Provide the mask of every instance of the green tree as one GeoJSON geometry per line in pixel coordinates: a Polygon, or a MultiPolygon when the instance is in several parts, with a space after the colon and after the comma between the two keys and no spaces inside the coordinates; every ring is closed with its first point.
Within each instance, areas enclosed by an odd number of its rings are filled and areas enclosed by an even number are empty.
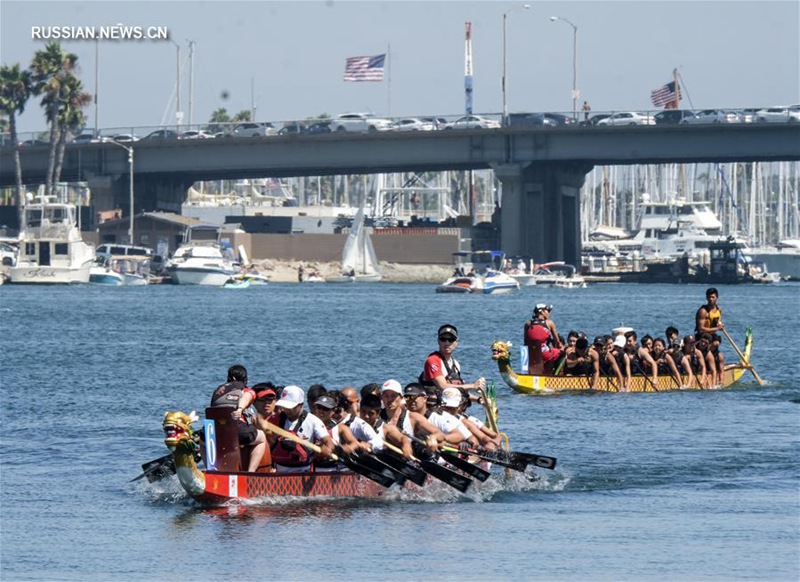
{"type": "Polygon", "coordinates": [[[22,172],[16,123],[17,116],[23,113],[26,105],[32,94],[33,85],[31,72],[27,70],[22,70],[19,64],[12,65],[1,65],[0,70],[0,112],[7,116],[11,138],[11,143],[14,150],[17,203],[19,210],[24,204],[24,188],[22,180],[22,172]]]}
{"type": "Polygon", "coordinates": [[[50,127],[50,150],[45,188],[45,195],[52,195],[55,190],[55,170],[60,128],[59,118],[62,98],[63,85],[70,83],[77,69],[77,55],[64,52],[58,43],[49,43],[44,49],[35,53],[30,67],[33,75],[34,87],[34,95],[42,95],[42,106],[45,110],[45,115],[50,127]]]}
{"type": "Polygon", "coordinates": [[[225,124],[230,123],[231,120],[226,108],[219,108],[211,114],[207,128],[210,131],[215,133],[221,131],[223,126],[220,124],[225,124]]]}
{"type": "Polygon", "coordinates": [[[242,110],[235,114],[231,121],[234,122],[247,122],[251,121],[251,110],[242,110]]]}
{"type": "Polygon", "coordinates": [[[82,82],[73,75],[69,75],[61,85],[61,90],[59,95],[58,124],[58,138],[56,161],[53,176],[53,184],[59,182],[60,178],[67,136],[79,133],[85,125],[86,117],[83,111],[92,101],[92,96],[88,93],[84,92],[82,82]]]}

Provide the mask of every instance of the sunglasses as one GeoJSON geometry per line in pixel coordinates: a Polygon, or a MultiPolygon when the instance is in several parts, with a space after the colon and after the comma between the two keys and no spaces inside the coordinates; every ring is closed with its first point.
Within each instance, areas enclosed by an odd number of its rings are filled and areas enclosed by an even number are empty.
{"type": "Polygon", "coordinates": [[[406,395],[408,396],[404,396],[404,398],[406,401],[410,401],[412,402],[423,396],[424,395],[406,395]]]}
{"type": "Polygon", "coordinates": [[[451,336],[439,336],[438,340],[443,343],[453,343],[457,341],[457,339],[451,336]]]}
{"type": "Polygon", "coordinates": [[[322,410],[328,412],[332,411],[332,409],[320,405],[316,405],[315,404],[314,409],[318,410],[322,410]]]}

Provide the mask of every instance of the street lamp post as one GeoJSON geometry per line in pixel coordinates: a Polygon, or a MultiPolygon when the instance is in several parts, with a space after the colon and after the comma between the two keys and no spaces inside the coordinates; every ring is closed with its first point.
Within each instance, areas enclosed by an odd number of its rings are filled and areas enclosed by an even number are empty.
{"type": "Polygon", "coordinates": [[[573,86],[572,90],[573,110],[573,117],[577,122],[577,101],[579,97],[577,86],[577,33],[578,29],[576,25],[566,18],[557,16],[551,16],[549,20],[554,21],[560,20],[571,26],[573,30],[573,86]]]}
{"type": "Polygon", "coordinates": [[[502,116],[503,125],[508,125],[508,112],[507,89],[507,24],[508,14],[517,9],[524,9],[526,10],[530,8],[530,4],[523,4],[514,7],[508,10],[503,13],[503,62],[502,85],[503,111],[502,116]]]}
{"type": "Polygon", "coordinates": [[[129,204],[130,208],[129,213],[129,227],[128,231],[129,239],[129,244],[134,245],[134,214],[135,216],[134,207],[134,150],[133,146],[127,146],[113,140],[111,140],[105,143],[111,143],[124,149],[128,152],[129,174],[129,204]]]}
{"type": "Polygon", "coordinates": [[[177,53],[176,85],[176,124],[178,128],[181,127],[183,115],[181,109],[181,68],[180,45],[171,39],[169,40],[175,45],[177,53]]]}

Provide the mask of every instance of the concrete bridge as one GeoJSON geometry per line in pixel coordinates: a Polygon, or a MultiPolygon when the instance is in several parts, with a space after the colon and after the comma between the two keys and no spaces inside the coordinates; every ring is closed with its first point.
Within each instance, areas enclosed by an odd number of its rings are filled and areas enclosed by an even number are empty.
{"type": "MultiPolygon", "coordinates": [[[[502,183],[501,242],[507,254],[536,256],[540,261],[563,260],[576,264],[580,258],[579,193],[587,173],[596,165],[768,161],[800,161],[800,123],[601,127],[571,127],[417,132],[345,133],[194,140],[145,140],[133,143],[136,210],[179,210],[189,186],[196,181],[226,179],[482,169],[493,169],[502,183]]],[[[119,207],[128,210],[128,151],[113,142],[67,146],[62,174],[62,181],[88,181],[94,194],[96,211],[119,207]]],[[[47,166],[48,146],[22,148],[23,181],[29,184],[43,183],[47,166]]],[[[14,184],[13,150],[0,147],[0,186],[14,184]]]]}

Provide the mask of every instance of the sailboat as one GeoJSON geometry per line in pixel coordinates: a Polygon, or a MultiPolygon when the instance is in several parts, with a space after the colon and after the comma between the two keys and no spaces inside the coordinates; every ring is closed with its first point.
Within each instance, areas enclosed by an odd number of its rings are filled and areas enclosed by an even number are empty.
{"type": "Polygon", "coordinates": [[[342,264],[343,274],[339,276],[327,277],[325,282],[334,283],[373,283],[382,281],[382,276],[379,271],[378,262],[369,234],[364,223],[364,205],[359,209],[354,219],[352,228],[345,243],[342,255],[342,264]]]}

